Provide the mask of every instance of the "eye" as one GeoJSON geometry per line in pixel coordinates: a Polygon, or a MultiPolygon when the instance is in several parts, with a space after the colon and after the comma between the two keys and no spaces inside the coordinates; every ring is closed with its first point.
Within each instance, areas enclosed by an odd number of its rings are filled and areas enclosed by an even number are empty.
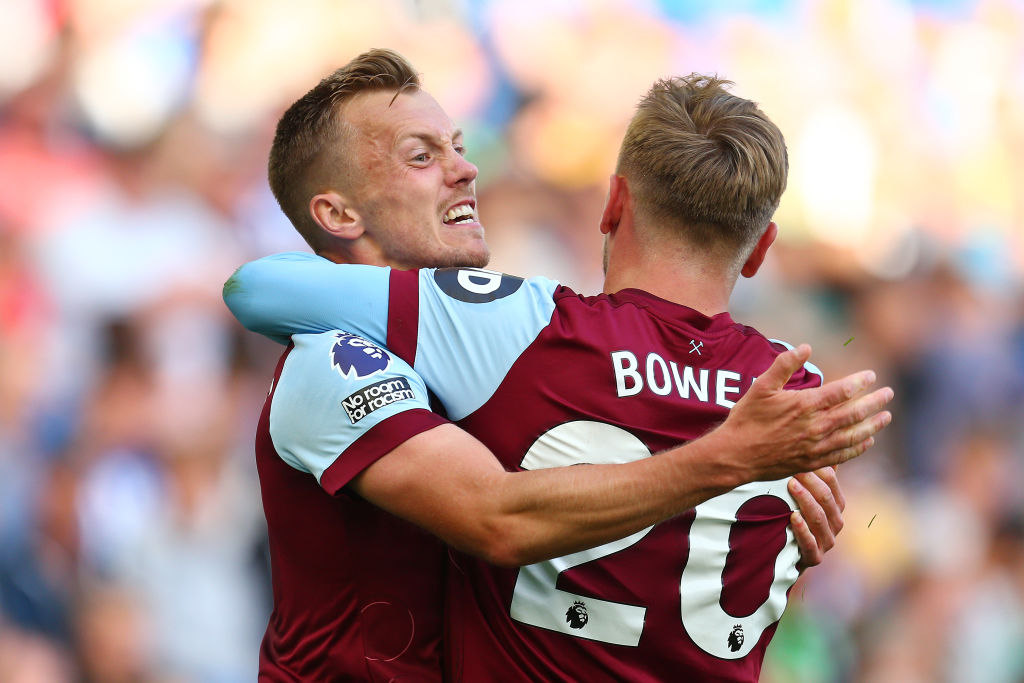
{"type": "Polygon", "coordinates": [[[466,149],[464,145],[460,143],[460,144],[453,145],[455,150],[460,156],[465,156],[466,152],[466,149]]]}
{"type": "Polygon", "coordinates": [[[427,152],[422,152],[413,156],[411,160],[418,163],[425,163],[429,161],[430,157],[427,152]]]}

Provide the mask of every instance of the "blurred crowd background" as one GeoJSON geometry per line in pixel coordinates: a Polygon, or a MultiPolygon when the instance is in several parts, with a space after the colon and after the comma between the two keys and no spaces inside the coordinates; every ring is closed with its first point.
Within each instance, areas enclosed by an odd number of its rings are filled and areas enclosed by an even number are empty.
{"type": "Polygon", "coordinates": [[[244,260],[304,245],[278,210],[265,183],[265,164],[274,125],[284,108],[326,74],[369,46],[396,47],[421,70],[426,86],[465,130],[469,157],[479,165],[478,198],[498,271],[553,276],[584,292],[601,287],[599,215],[618,143],[635,102],[655,78],[698,71],[735,80],[734,92],[758,101],[788,136],[790,184],[778,214],[781,237],[757,279],[739,284],[733,314],[771,336],[814,345],[814,359],[830,377],[868,366],[896,390],[895,422],[870,454],[841,468],[848,506],[839,546],[797,583],[765,666],[763,681],[779,682],[1024,682],[1024,131],[1024,3],[1019,0],[488,0],[4,0],[0,5],[0,682],[229,683],[254,680],[258,643],[269,612],[267,556],[251,442],[278,348],[241,330],[221,305],[220,284],[244,260]]]}

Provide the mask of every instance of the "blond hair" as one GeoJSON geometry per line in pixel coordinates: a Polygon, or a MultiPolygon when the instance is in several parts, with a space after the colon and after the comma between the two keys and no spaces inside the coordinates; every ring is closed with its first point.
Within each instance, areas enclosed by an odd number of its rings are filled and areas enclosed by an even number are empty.
{"type": "Polygon", "coordinates": [[[682,235],[688,242],[745,259],[768,225],[786,186],[788,160],[783,134],[754,103],[726,91],[731,82],[712,76],[692,75],[657,81],[640,102],[620,148],[617,173],[625,177],[634,196],[638,218],[682,235]]]}
{"type": "Polygon", "coordinates": [[[270,187],[282,210],[303,237],[316,250],[322,233],[309,214],[308,203],[315,189],[311,185],[315,170],[326,149],[341,139],[342,129],[339,112],[343,104],[359,93],[384,90],[420,89],[420,76],[402,55],[390,49],[372,49],[358,56],[325,78],[289,107],[278,122],[269,157],[268,176],[270,187]]]}

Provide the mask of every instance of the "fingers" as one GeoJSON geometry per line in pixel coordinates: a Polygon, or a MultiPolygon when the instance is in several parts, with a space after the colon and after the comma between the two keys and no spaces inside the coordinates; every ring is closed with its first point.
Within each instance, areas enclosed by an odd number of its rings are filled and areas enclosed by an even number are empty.
{"type": "Polygon", "coordinates": [[[802,487],[813,500],[814,504],[804,504],[805,497],[793,494],[803,516],[819,540],[819,545],[826,551],[830,549],[836,535],[843,528],[843,511],[845,507],[845,500],[839,490],[838,480],[832,467],[825,467],[811,472],[796,474],[790,485],[791,492],[802,487]],[[824,524],[828,528],[818,531],[816,524],[824,524]]]}
{"type": "Polygon", "coordinates": [[[804,390],[807,395],[813,398],[817,408],[825,410],[843,403],[856,396],[876,382],[876,374],[870,370],[865,370],[860,372],[854,373],[828,383],[818,388],[804,390]]]}
{"type": "Polygon", "coordinates": [[[800,560],[797,565],[797,569],[802,572],[806,568],[820,564],[824,556],[824,552],[818,547],[816,539],[803,518],[800,512],[794,511],[790,517],[790,524],[800,551],[800,560]]]}
{"type": "Polygon", "coordinates": [[[849,401],[833,408],[830,412],[829,416],[832,420],[831,426],[835,429],[851,426],[866,420],[870,416],[878,412],[893,399],[894,393],[890,387],[884,387],[868,394],[849,401]]]}
{"type": "Polygon", "coordinates": [[[889,411],[882,411],[871,415],[851,426],[837,429],[820,441],[817,447],[819,453],[841,450],[862,442],[872,437],[891,423],[892,415],[889,411]]]}
{"type": "Polygon", "coordinates": [[[817,463],[821,466],[836,466],[860,456],[874,445],[874,438],[870,437],[852,446],[844,448],[840,448],[830,452],[817,463]]]}
{"type": "Polygon", "coordinates": [[[831,513],[839,525],[842,524],[841,513],[836,506],[828,486],[819,480],[812,481],[816,476],[803,474],[790,479],[787,485],[790,493],[796,502],[802,517],[816,541],[818,547],[824,554],[835,545],[835,536],[829,514],[831,513]],[[805,483],[812,484],[813,490],[807,487],[805,483]],[[815,494],[822,496],[822,500],[818,500],[815,494]]]}
{"type": "Polygon", "coordinates": [[[800,509],[792,513],[790,518],[791,526],[801,554],[801,560],[797,566],[801,570],[821,563],[826,553],[834,547],[837,535],[844,525],[842,513],[845,508],[845,498],[842,493],[835,470],[830,466],[812,472],[799,474],[788,481],[788,489],[800,509]]]}
{"type": "MultiPolygon", "coordinates": [[[[845,496],[839,483],[838,470],[834,467],[824,467],[815,471],[816,475],[829,486],[832,496],[841,512],[845,511],[846,503],[845,496]]],[[[833,527],[833,531],[837,533],[841,528],[841,524],[839,528],[833,527]]]]}
{"type": "Polygon", "coordinates": [[[770,391],[782,389],[796,371],[801,368],[810,356],[812,348],[806,344],[802,344],[797,347],[786,351],[776,357],[769,368],[759,376],[755,384],[761,388],[770,391]]]}

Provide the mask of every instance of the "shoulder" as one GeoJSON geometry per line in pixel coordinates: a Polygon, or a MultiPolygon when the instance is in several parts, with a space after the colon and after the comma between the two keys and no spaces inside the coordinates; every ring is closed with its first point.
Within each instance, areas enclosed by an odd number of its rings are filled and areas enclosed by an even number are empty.
{"type": "Polygon", "coordinates": [[[558,282],[542,277],[525,278],[501,272],[476,268],[442,268],[420,270],[420,285],[437,290],[450,299],[468,304],[484,304],[506,300],[512,301],[524,298],[550,300],[559,286],[558,282]]]}
{"type": "MultiPolygon", "coordinates": [[[[796,371],[785,387],[789,389],[800,389],[817,387],[824,384],[824,375],[820,368],[811,361],[804,362],[803,369],[796,371]]],[[[783,340],[766,337],[752,328],[746,327],[751,336],[751,341],[765,348],[769,364],[779,355],[794,348],[793,344],[783,340]]]]}
{"type": "Polygon", "coordinates": [[[404,377],[419,382],[419,378],[408,364],[385,348],[362,336],[339,330],[314,334],[298,334],[291,337],[294,347],[284,365],[279,382],[278,392],[286,391],[289,386],[297,393],[308,393],[314,389],[319,393],[333,394],[351,391],[390,377],[404,377]]]}
{"type": "Polygon", "coordinates": [[[293,335],[293,347],[285,359],[271,397],[268,427],[274,448],[292,467],[312,473],[318,478],[344,454],[344,478],[331,484],[336,489],[362,468],[412,434],[435,426],[444,420],[429,412],[429,397],[423,382],[408,364],[382,347],[362,337],[338,329],[324,333],[293,335]]]}
{"type": "Polygon", "coordinates": [[[293,443],[327,435],[338,436],[346,433],[353,440],[359,437],[359,432],[388,416],[404,410],[429,407],[428,393],[420,378],[407,363],[384,348],[362,337],[338,330],[323,333],[293,335],[294,347],[284,362],[274,393],[271,411],[271,426],[275,434],[293,443]]]}

